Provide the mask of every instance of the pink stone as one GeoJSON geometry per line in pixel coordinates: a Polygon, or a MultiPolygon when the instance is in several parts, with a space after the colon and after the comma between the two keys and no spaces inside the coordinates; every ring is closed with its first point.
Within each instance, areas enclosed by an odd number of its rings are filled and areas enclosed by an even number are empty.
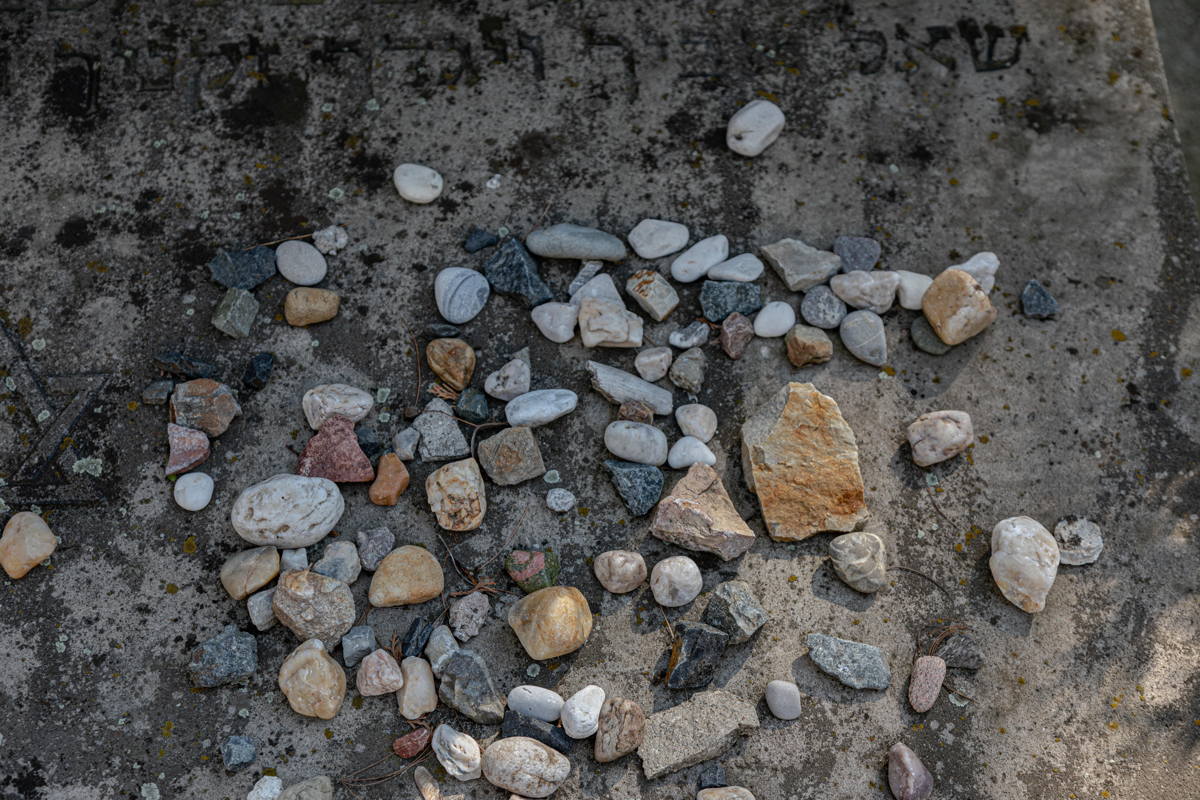
{"type": "Polygon", "coordinates": [[[413,758],[422,752],[431,739],[431,731],[427,728],[417,728],[409,733],[396,739],[393,744],[393,750],[396,755],[402,758],[413,758]]]}
{"type": "Polygon", "coordinates": [[[368,482],[374,479],[374,471],[369,460],[359,445],[354,430],[354,421],[341,415],[333,415],[322,424],[319,430],[308,442],[299,460],[297,474],[310,477],[321,477],[338,483],[355,482],[368,482]]]}
{"type": "Polygon", "coordinates": [[[545,565],[545,554],[540,551],[514,551],[511,555],[511,563],[515,567],[508,572],[515,582],[528,580],[542,571],[545,565]]]}
{"type": "Polygon", "coordinates": [[[167,429],[169,448],[169,456],[165,471],[167,476],[186,472],[207,460],[210,450],[208,437],[203,431],[185,427],[168,422],[167,429]]]}
{"type": "Polygon", "coordinates": [[[939,695],[947,670],[946,662],[942,658],[935,656],[921,656],[916,660],[910,677],[909,694],[909,701],[914,710],[921,714],[928,711],[935,703],[939,695]]]}

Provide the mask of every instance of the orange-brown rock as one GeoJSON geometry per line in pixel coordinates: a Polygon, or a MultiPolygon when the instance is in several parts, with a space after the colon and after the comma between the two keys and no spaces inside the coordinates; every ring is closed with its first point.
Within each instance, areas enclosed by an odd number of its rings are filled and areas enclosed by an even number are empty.
{"type": "Polygon", "coordinates": [[[213,437],[221,435],[241,410],[232,390],[226,385],[206,377],[177,384],[170,398],[170,422],[186,427],[199,429],[213,437]]]}
{"type": "Polygon", "coordinates": [[[937,276],[927,290],[922,301],[922,310],[932,329],[945,344],[957,345],[983,331],[997,317],[997,311],[978,282],[967,272],[957,269],[947,269],[937,276]]]}
{"type": "Polygon", "coordinates": [[[691,466],[688,472],[658,504],[651,525],[651,533],[658,538],[691,550],[715,553],[725,560],[730,560],[741,555],[753,545],[755,536],[733,505],[717,472],[709,465],[698,463],[691,466]]]}
{"type": "Polygon", "coordinates": [[[25,576],[33,567],[49,558],[56,548],[57,540],[53,532],[42,518],[33,512],[23,511],[15,514],[8,520],[0,537],[0,566],[11,579],[19,579],[25,576]]]}
{"type": "Polygon", "coordinates": [[[521,599],[510,608],[507,620],[530,657],[536,660],[554,658],[577,650],[585,643],[592,629],[592,615],[585,597],[577,588],[569,586],[552,586],[535,591],[521,599]]]}
{"type": "Polygon", "coordinates": [[[811,384],[794,382],[785,385],[742,426],[742,461],[748,487],[758,495],[769,536],[778,541],[802,540],[822,531],[852,531],[868,517],[855,437],[834,400],[818,391],[811,384]]]}
{"type": "Polygon", "coordinates": [[[392,506],[396,504],[399,497],[409,486],[410,478],[407,468],[398,456],[393,452],[388,452],[381,457],[378,464],[375,481],[371,485],[368,494],[369,499],[373,504],[381,506],[392,506]]]}
{"type": "Polygon", "coordinates": [[[462,339],[452,338],[433,339],[426,347],[426,356],[430,369],[444,382],[456,391],[462,391],[470,383],[476,364],[476,355],[471,346],[462,339]]]}
{"type": "Polygon", "coordinates": [[[340,305],[340,296],[330,290],[308,287],[298,287],[293,289],[286,295],[284,303],[284,316],[291,326],[301,327],[330,320],[337,315],[340,305]]]}

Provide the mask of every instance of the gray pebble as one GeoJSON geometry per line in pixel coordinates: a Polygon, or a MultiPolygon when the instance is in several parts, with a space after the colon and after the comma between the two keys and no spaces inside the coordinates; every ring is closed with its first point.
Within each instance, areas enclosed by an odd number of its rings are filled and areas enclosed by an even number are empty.
{"type": "Polygon", "coordinates": [[[275,251],[269,247],[259,246],[248,250],[219,251],[210,262],[208,267],[213,280],[228,288],[253,289],[276,274],[275,251]]]}
{"type": "Polygon", "coordinates": [[[706,357],[702,350],[696,346],[683,353],[675,359],[669,371],[668,376],[674,385],[693,395],[698,394],[704,382],[706,362],[706,357]]]}
{"type": "Polygon", "coordinates": [[[292,549],[285,549],[280,551],[280,572],[303,570],[308,567],[307,553],[305,548],[296,548],[292,549]]]}
{"type": "Polygon", "coordinates": [[[626,248],[622,241],[614,235],[592,228],[566,223],[562,223],[534,231],[526,237],[526,247],[535,254],[549,258],[614,261],[623,260],[626,256],[626,248]]]}
{"type": "Polygon", "coordinates": [[[890,683],[890,673],[883,653],[878,647],[813,632],[806,637],[810,658],[820,669],[848,686],[858,689],[886,689],[890,683]]]}
{"type": "Polygon", "coordinates": [[[221,633],[201,643],[191,651],[188,670],[194,685],[201,688],[210,688],[230,683],[247,681],[257,670],[257,639],[251,634],[242,632],[232,625],[227,625],[221,633]]]}
{"type": "Polygon", "coordinates": [[[326,259],[317,248],[310,244],[299,240],[289,240],[281,243],[275,251],[277,269],[284,278],[297,285],[310,286],[318,283],[325,278],[327,270],[326,259]]]}
{"type": "Polygon", "coordinates": [[[735,312],[745,315],[751,315],[762,307],[761,288],[758,284],[735,281],[714,281],[706,280],[702,286],[700,297],[701,308],[707,321],[720,324],[726,317],[735,312]]]}
{"type": "Polygon", "coordinates": [[[372,652],[377,648],[376,638],[372,627],[368,625],[353,626],[342,638],[341,642],[343,654],[343,660],[347,667],[352,667],[358,664],[364,656],[372,652]]]}
{"type": "Polygon", "coordinates": [[[551,510],[562,513],[568,511],[573,508],[576,502],[575,496],[568,490],[561,488],[553,488],[546,494],[546,501],[547,505],[551,510]]]}
{"type": "Polygon", "coordinates": [[[1049,291],[1038,281],[1036,279],[1028,281],[1021,294],[1022,311],[1028,317],[1038,319],[1051,319],[1057,314],[1059,309],[1057,301],[1049,291]]]}
{"type": "Polygon", "coordinates": [[[837,328],[847,313],[847,305],[833,293],[828,285],[819,285],[808,290],[805,294],[800,306],[800,314],[809,325],[826,330],[837,328]]]}
{"type": "Polygon", "coordinates": [[[709,335],[709,326],[702,321],[697,320],[683,328],[672,332],[669,336],[668,341],[670,345],[682,349],[687,349],[701,346],[707,342],[709,335]]]}
{"type": "Polygon", "coordinates": [[[730,638],[730,644],[738,644],[748,641],[753,634],[767,622],[769,617],[747,583],[739,580],[731,580],[718,585],[713,591],[703,616],[703,622],[725,632],[730,638]]]}
{"type": "Polygon", "coordinates": [[[403,461],[410,461],[416,458],[417,449],[421,438],[421,434],[419,430],[409,427],[397,433],[393,438],[393,449],[397,456],[403,461]]]}
{"type": "Polygon", "coordinates": [[[352,542],[346,541],[334,541],[327,546],[321,558],[312,566],[312,571],[335,579],[349,585],[355,581],[361,572],[361,565],[356,545],[352,542]]]}
{"type": "Polygon", "coordinates": [[[879,315],[869,310],[858,310],[848,314],[841,323],[839,330],[843,344],[854,356],[867,363],[876,366],[883,366],[887,360],[887,344],[883,321],[879,315]]]}
{"type": "Polygon", "coordinates": [[[169,396],[173,393],[174,382],[170,380],[162,380],[153,382],[145,387],[142,392],[141,399],[142,403],[146,405],[165,405],[169,396]]]}
{"type": "Polygon", "coordinates": [[[1082,565],[1095,562],[1103,549],[1104,543],[1100,528],[1097,524],[1085,518],[1068,517],[1059,521],[1054,528],[1054,536],[1059,546],[1061,564],[1082,565]]]}
{"type": "Polygon", "coordinates": [[[926,353],[939,356],[949,352],[952,346],[944,343],[933,330],[926,318],[922,315],[915,319],[910,329],[910,335],[916,347],[926,353]]]}
{"type": "Polygon", "coordinates": [[[220,746],[220,752],[227,771],[237,771],[255,762],[256,758],[256,748],[254,742],[248,736],[233,735],[227,738],[220,746]]]}
{"type": "Polygon", "coordinates": [[[370,572],[374,572],[383,558],[391,552],[395,545],[395,536],[386,526],[360,531],[356,534],[358,555],[364,569],[370,572]]]}
{"type": "Polygon", "coordinates": [[[833,252],[842,259],[842,272],[871,270],[879,260],[881,253],[880,244],[875,240],[868,237],[852,236],[839,236],[834,239],[833,252]]]}
{"type": "Polygon", "coordinates": [[[230,288],[219,303],[211,320],[214,327],[233,338],[244,338],[248,336],[260,305],[251,292],[240,288],[230,288]]]}
{"type": "Polygon", "coordinates": [[[468,322],[476,317],[483,309],[490,295],[490,286],[487,278],[476,270],[460,267],[449,267],[440,271],[434,281],[435,300],[439,313],[449,322],[456,325],[468,322]]]}
{"type": "Polygon", "coordinates": [[[469,445],[457,422],[452,418],[453,410],[443,399],[435,398],[426,405],[424,412],[415,418],[411,426],[420,433],[419,450],[421,459],[426,462],[444,461],[460,459],[469,455],[469,445]]]}

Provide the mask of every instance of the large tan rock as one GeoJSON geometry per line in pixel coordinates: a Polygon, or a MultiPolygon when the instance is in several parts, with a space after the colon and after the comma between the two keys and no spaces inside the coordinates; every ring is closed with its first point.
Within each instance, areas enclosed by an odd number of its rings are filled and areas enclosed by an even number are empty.
{"type": "Polygon", "coordinates": [[[31,512],[26,511],[16,513],[8,520],[0,537],[0,566],[11,579],[19,579],[25,576],[33,567],[49,558],[56,548],[57,540],[53,532],[41,517],[31,512]]]}
{"type": "Polygon", "coordinates": [[[440,527],[452,531],[467,531],[477,529],[482,522],[487,509],[485,488],[478,463],[474,458],[467,458],[444,465],[429,475],[426,481],[427,499],[440,527]]]}
{"type": "Polygon", "coordinates": [[[979,283],[968,273],[959,269],[947,269],[935,278],[923,297],[922,311],[936,334],[947,345],[957,345],[978,334],[994,321],[998,313],[979,283]]]}
{"type": "Polygon", "coordinates": [[[320,639],[330,651],[340,643],[341,637],[353,626],[356,614],[353,596],[348,586],[341,581],[309,570],[295,570],[282,573],[272,599],[272,608],[277,619],[301,640],[320,639]]]}
{"type": "Polygon", "coordinates": [[[281,667],[278,679],[279,686],[294,711],[305,716],[331,719],[338,713],[346,693],[346,677],[344,669],[328,654],[321,640],[311,639],[301,644],[290,654],[281,667]]]}
{"type": "Polygon", "coordinates": [[[554,658],[577,650],[585,643],[592,629],[592,615],[586,599],[577,588],[568,586],[552,586],[535,591],[511,606],[507,619],[529,656],[535,660],[554,658]]]}
{"type": "Polygon", "coordinates": [[[868,517],[855,437],[834,400],[818,391],[810,383],[788,383],[742,426],[742,461],[748,487],[758,495],[769,536],[777,541],[797,541],[823,531],[852,531],[868,517]]]}
{"type": "Polygon", "coordinates": [[[670,494],[659,502],[651,524],[651,532],[658,538],[691,550],[715,553],[725,560],[730,560],[741,555],[753,545],[755,536],[733,505],[718,474],[710,465],[699,463],[692,465],[686,475],[676,483],[670,494]]]}
{"type": "Polygon", "coordinates": [[[527,798],[542,798],[553,794],[568,777],[571,767],[569,759],[556,750],[532,738],[518,736],[497,740],[484,751],[482,761],[482,772],[485,779],[495,786],[527,798]]]}
{"type": "Polygon", "coordinates": [[[369,590],[369,602],[376,607],[387,607],[421,603],[440,595],[444,587],[444,574],[436,558],[427,549],[414,545],[406,545],[392,551],[380,563],[373,576],[369,590]]]}
{"type": "Polygon", "coordinates": [[[1030,517],[1018,516],[999,521],[992,531],[989,566],[996,584],[1006,599],[1029,614],[1043,611],[1047,596],[1055,580],[1060,560],[1058,543],[1046,528],[1030,517]]]}

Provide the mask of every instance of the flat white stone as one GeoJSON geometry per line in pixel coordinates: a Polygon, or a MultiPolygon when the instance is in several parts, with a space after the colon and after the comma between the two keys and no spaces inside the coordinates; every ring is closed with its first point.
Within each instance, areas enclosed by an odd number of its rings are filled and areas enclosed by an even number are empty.
{"type": "Polygon", "coordinates": [[[578,321],[581,339],[583,347],[621,347],[625,348],[640,347],[642,343],[644,323],[639,316],[627,310],[622,301],[599,297],[586,297],[580,302],[578,321]]]}
{"type": "Polygon", "coordinates": [[[485,276],[476,270],[459,267],[450,267],[439,271],[434,283],[435,301],[440,314],[449,322],[456,325],[465,323],[476,317],[483,309],[490,295],[490,286],[485,276]]]}
{"type": "Polygon", "coordinates": [[[305,286],[314,285],[324,279],[327,273],[327,263],[323,254],[315,246],[300,240],[290,240],[280,243],[276,248],[276,267],[281,276],[295,284],[305,286]]]}
{"type": "Polygon", "coordinates": [[[763,273],[765,268],[763,263],[758,257],[751,253],[743,253],[712,266],[708,271],[706,277],[713,280],[722,280],[746,282],[757,280],[763,273]]]}
{"type": "Polygon", "coordinates": [[[656,259],[678,251],[686,245],[689,238],[688,228],[684,224],[662,220],[647,218],[638,223],[627,235],[628,242],[641,259],[656,259]]]}
{"type": "Polygon", "coordinates": [[[1103,549],[1104,543],[1100,528],[1096,523],[1085,518],[1065,518],[1057,523],[1054,529],[1054,535],[1060,551],[1060,563],[1070,565],[1083,565],[1095,562],[1103,549]]]}
{"type": "Polygon", "coordinates": [[[643,380],[650,382],[658,381],[666,376],[673,359],[673,350],[668,346],[650,348],[640,351],[634,360],[635,368],[643,380]]]}
{"type": "Polygon", "coordinates": [[[665,607],[677,607],[685,605],[695,599],[699,594],[703,585],[702,574],[694,561],[686,556],[674,556],[658,562],[651,571],[651,589],[656,602],[665,607]]]}
{"type": "Polygon", "coordinates": [[[773,301],[768,303],[759,311],[754,320],[754,334],[761,338],[777,338],[786,334],[796,324],[796,312],[788,303],[781,301],[773,301]]]}
{"type": "Polygon", "coordinates": [[[426,166],[408,163],[403,163],[396,167],[393,174],[394,185],[402,198],[416,204],[427,204],[438,198],[442,192],[444,183],[442,176],[435,170],[426,166]]]}
{"type": "Polygon", "coordinates": [[[950,459],[966,450],[972,443],[974,439],[971,417],[965,412],[953,410],[943,410],[923,414],[908,426],[907,435],[911,447],[913,461],[919,466],[928,466],[950,459]]]}
{"type": "Polygon", "coordinates": [[[626,281],[626,291],[638,304],[646,314],[656,321],[662,321],[679,305],[679,296],[668,280],[655,270],[642,270],[631,275],[626,281]]]}
{"type": "Polygon", "coordinates": [[[520,685],[509,691],[507,698],[508,708],[521,714],[551,723],[557,722],[564,706],[564,699],[558,693],[546,688],[530,685],[520,685]]]}
{"type": "Polygon", "coordinates": [[[1055,579],[1060,560],[1059,547],[1053,536],[1039,523],[1030,517],[1020,516],[1001,520],[992,531],[989,566],[995,582],[1006,599],[1029,614],[1044,610],[1046,599],[1055,579]]]}
{"type": "Polygon", "coordinates": [[[705,276],[711,267],[725,260],[728,256],[728,239],[723,235],[719,234],[699,241],[676,258],[671,265],[671,278],[684,284],[693,282],[705,276]]]}
{"type": "Polygon", "coordinates": [[[530,365],[524,359],[514,358],[499,369],[489,374],[485,380],[484,391],[489,395],[503,401],[510,401],[530,391],[531,374],[530,365]]]}
{"type": "Polygon", "coordinates": [[[482,755],[478,742],[467,734],[460,732],[445,724],[441,724],[435,729],[431,742],[432,749],[439,762],[451,776],[461,781],[475,780],[481,776],[481,765],[482,755]]]}
{"type": "Polygon", "coordinates": [[[572,739],[584,739],[596,733],[600,714],[605,700],[605,692],[601,687],[589,684],[566,700],[562,708],[560,717],[564,731],[572,739]]]}
{"type": "Polygon", "coordinates": [[[896,270],[895,272],[899,277],[897,292],[898,303],[902,308],[910,310],[921,310],[924,296],[933,280],[931,277],[905,270],[896,270]]]}
{"type": "Polygon", "coordinates": [[[701,463],[711,466],[716,464],[716,457],[703,441],[695,437],[689,436],[683,436],[670,449],[667,460],[670,467],[676,469],[686,469],[697,463],[701,463]]]}
{"type": "Polygon", "coordinates": [[[984,294],[989,294],[995,285],[995,276],[1000,265],[998,258],[994,253],[985,251],[975,254],[964,263],[948,267],[945,269],[958,269],[971,275],[979,285],[984,294]]]}
{"type": "Polygon", "coordinates": [[[669,344],[674,347],[686,350],[701,346],[707,342],[709,337],[709,326],[700,320],[696,320],[685,327],[671,332],[668,338],[669,344]]]}
{"type": "Polygon", "coordinates": [[[372,395],[364,390],[345,384],[322,384],[309,389],[302,397],[302,407],[308,423],[312,429],[319,430],[322,424],[333,415],[340,415],[356,422],[364,418],[373,408],[374,401],[372,395]]]}
{"type": "Polygon", "coordinates": [[[399,713],[406,719],[415,720],[435,710],[437,706],[437,694],[434,676],[430,664],[426,659],[414,656],[404,658],[400,665],[404,683],[396,695],[399,713]]]}
{"type": "Polygon", "coordinates": [[[652,408],[655,414],[664,416],[672,412],[674,402],[672,392],[619,369],[593,361],[588,361],[585,366],[591,377],[591,383],[593,388],[612,403],[619,404],[634,400],[645,402],[652,408]]]}
{"type": "Polygon", "coordinates": [[[849,305],[857,309],[866,309],[882,315],[892,307],[899,282],[899,277],[895,272],[878,270],[867,271],[857,270],[833,276],[830,281],[830,287],[837,296],[849,305]]]}
{"type": "Polygon", "coordinates": [[[577,404],[577,395],[572,391],[564,389],[545,389],[528,392],[509,402],[505,408],[506,418],[510,426],[515,427],[523,426],[534,427],[544,425],[569,413],[575,409],[577,404]]]}
{"type": "Polygon", "coordinates": [[[255,545],[285,548],[307,547],[323,538],[334,528],[344,512],[344,501],[336,484],[325,478],[280,474],[249,487],[241,492],[233,503],[230,522],[240,537],[255,545]]]}
{"type": "Polygon", "coordinates": [[[609,423],[604,434],[604,443],[609,452],[621,459],[632,462],[658,466],[666,462],[668,453],[668,443],[665,434],[660,430],[650,425],[626,420],[620,420],[609,423]]]}
{"type": "Polygon", "coordinates": [[[693,437],[706,444],[715,434],[718,423],[716,413],[709,407],[702,404],[693,403],[679,406],[675,411],[675,417],[681,431],[685,436],[693,437]]]}
{"type": "Polygon", "coordinates": [[[199,511],[206,507],[212,499],[214,488],[214,481],[208,474],[197,472],[191,472],[178,477],[175,482],[173,489],[173,496],[176,503],[185,510],[192,511],[199,511]]]}
{"type": "Polygon", "coordinates": [[[774,716],[782,720],[793,720],[799,717],[801,712],[801,694],[797,685],[793,682],[780,680],[773,680],[766,686],[765,697],[769,709],[774,716]]]}
{"type": "Polygon", "coordinates": [[[738,110],[730,119],[727,126],[727,144],[730,149],[738,154],[750,157],[758,156],[778,138],[785,124],[785,117],[782,111],[776,104],[764,99],[755,99],[738,110]]]}
{"type": "Polygon", "coordinates": [[[281,779],[275,776],[262,776],[254,785],[251,790],[246,796],[246,800],[276,800],[283,790],[283,783],[281,779]]]}
{"type": "Polygon", "coordinates": [[[554,302],[549,302],[538,305],[531,312],[532,320],[542,334],[551,341],[560,344],[569,341],[573,336],[579,313],[579,307],[568,303],[554,302]]]}
{"type": "Polygon", "coordinates": [[[624,302],[615,285],[611,276],[605,272],[593,277],[572,293],[569,302],[573,305],[579,306],[585,298],[599,298],[613,301],[624,307],[624,302]]]}

